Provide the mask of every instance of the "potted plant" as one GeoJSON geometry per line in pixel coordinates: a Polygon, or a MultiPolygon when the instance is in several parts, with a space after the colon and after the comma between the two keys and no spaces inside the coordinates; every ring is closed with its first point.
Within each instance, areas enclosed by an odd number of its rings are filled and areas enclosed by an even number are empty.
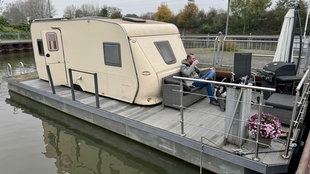
{"type": "MultiPolygon", "coordinates": [[[[278,117],[272,115],[268,113],[262,113],[261,116],[261,124],[259,136],[259,141],[263,143],[264,144],[270,145],[272,139],[280,137],[281,133],[281,128],[282,130],[281,124],[278,118],[278,117]]],[[[256,137],[257,133],[258,119],[258,114],[254,114],[256,115],[252,115],[248,120],[247,127],[249,131],[249,132],[252,136],[256,137]]]]}

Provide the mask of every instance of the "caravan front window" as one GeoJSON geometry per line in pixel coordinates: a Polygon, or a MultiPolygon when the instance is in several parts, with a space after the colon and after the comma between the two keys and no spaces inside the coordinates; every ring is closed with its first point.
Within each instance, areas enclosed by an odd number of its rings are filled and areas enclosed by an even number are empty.
{"type": "Polygon", "coordinates": [[[166,64],[171,64],[176,63],[176,59],[170,44],[169,41],[157,41],[153,43],[156,45],[156,46],[158,50],[166,64]]]}
{"type": "Polygon", "coordinates": [[[57,51],[59,50],[58,45],[57,35],[56,32],[47,32],[46,34],[46,38],[49,52],[50,51],[57,51]]]}
{"type": "Polygon", "coordinates": [[[118,43],[112,43],[108,42],[110,43],[103,43],[103,47],[104,59],[105,65],[109,65],[114,66],[121,67],[121,61],[120,44],[118,43]]]}

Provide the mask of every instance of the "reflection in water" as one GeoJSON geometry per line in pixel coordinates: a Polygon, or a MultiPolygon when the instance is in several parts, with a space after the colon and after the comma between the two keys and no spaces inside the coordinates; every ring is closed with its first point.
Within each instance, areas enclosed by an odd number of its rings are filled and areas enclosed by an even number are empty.
{"type": "Polygon", "coordinates": [[[10,97],[5,101],[11,105],[21,109],[42,120],[42,124],[44,131],[45,152],[43,152],[46,158],[56,159],[55,164],[57,168],[57,173],[86,174],[168,174],[199,173],[199,168],[145,146],[91,124],[85,122],[46,106],[12,92],[10,92],[10,97]]]}

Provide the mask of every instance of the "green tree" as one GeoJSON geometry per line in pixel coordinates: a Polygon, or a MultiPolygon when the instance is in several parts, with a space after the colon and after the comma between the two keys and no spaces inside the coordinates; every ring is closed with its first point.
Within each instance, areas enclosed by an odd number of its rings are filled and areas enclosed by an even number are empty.
{"type": "Polygon", "coordinates": [[[125,17],[130,17],[139,18],[139,16],[135,14],[126,14],[125,17]]]}
{"type": "Polygon", "coordinates": [[[206,17],[200,20],[203,22],[200,22],[199,29],[199,33],[210,34],[216,34],[221,31],[222,33],[225,29],[226,23],[226,12],[222,11],[224,10],[217,11],[217,10],[213,8],[204,16],[206,17]]]}
{"type": "Polygon", "coordinates": [[[99,16],[104,17],[108,17],[109,14],[108,11],[107,7],[104,7],[103,9],[102,7],[98,15],[99,16]]]}
{"type": "Polygon", "coordinates": [[[267,8],[268,8],[272,5],[271,0],[235,0],[231,2],[231,10],[232,14],[242,22],[243,26],[243,35],[247,32],[252,32],[253,29],[256,29],[256,24],[258,23],[257,21],[262,19],[266,13],[267,8]]]}
{"type": "Polygon", "coordinates": [[[155,14],[155,20],[159,21],[168,22],[172,22],[172,21],[174,17],[173,13],[172,12],[168,7],[167,4],[162,3],[157,9],[157,12],[155,14]]]}
{"type": "Polygon", "coordinates": [[[116,11],[112,13],[110,17],[112,19],[122,18],[122,15],[120,11],[116,11]]]}
{"type": "Polygon", "coordinates": [[[187,3],[189,4],[185,5],[184,9],[179,13],[177,21],[178,26],[185,29],[192,29],[197,27],[197,19],[199,10],[195,3],[187,3]]]}

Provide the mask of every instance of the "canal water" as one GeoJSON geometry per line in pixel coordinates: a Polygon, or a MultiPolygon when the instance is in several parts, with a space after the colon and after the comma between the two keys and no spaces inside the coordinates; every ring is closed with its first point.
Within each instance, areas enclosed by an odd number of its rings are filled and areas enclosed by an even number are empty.
{"type": "MultiPolygon", "coordinates": [[[[8,74],[8,63],[11,65],[13,74],[18,74],[22,72],[30,72],[35,71],[35,65],[32,52],[20,52],[18,53],[0,53],[0,128],[0,173],[7,174],[20,174],[24,173],[39,174],[132,174],[192,174],[199,173],[199,167],[191,165],[181,160],[169,156],[165,154],[103,129],[74,118],[58,111],[14,93],[8,91],[7,84],[3,79],[8,74]]],[[[202,173],[210,173],[207,170],[202,173]]]]}

